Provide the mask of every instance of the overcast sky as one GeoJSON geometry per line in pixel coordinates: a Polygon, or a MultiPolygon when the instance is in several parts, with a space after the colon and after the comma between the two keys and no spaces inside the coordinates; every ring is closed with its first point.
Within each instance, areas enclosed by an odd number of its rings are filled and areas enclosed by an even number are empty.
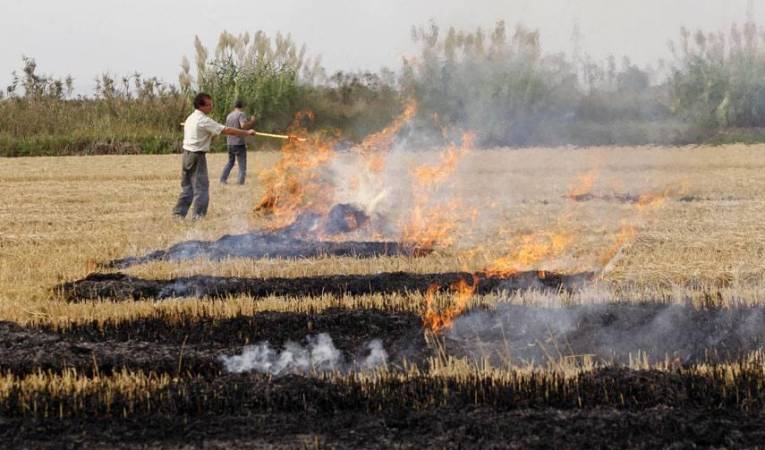
{"type": "Polygon", "coordinates": [[[106,71],[123,75],[137,71],[176,83],[182,55],[193,57],[193,37],[198,34],[207,47],[214,47],[219,33],[224,30],[236,33],[247,31],[289,32],[300,42],[306,43],[311,55],[320,54],[325,67],[330,70],[378,69],[383,66],[398,68],[402,56],[413,53],[410,30],[413,25],[426,25],[431,19],[443,27],[454,26],[470,30],[480,27],[491,28],[497,20],[505,20],[511,27],[518,23],[540,30],[545,52],[572,51],[571,37],[575,22],[580,28],[583,49],[595,58],[628,55],[641,66],[668,55],[667,40],[677,38],[680,26],[711,31],[728,29],[732,22],[744,22],[749,3],[754,5],[754,18],[760,24],[765,24],[765,4],[757,8],[757,0],[357,0],[236,0],[218,1],[196,0],[3,0],[0,22],[0,87],[4,88],[10,81],[12,71],[21,67],[21,55],[34,56],[41,72],[61,76],[72,74],[78,93],[91,94],[96,74],[106,71]]]}

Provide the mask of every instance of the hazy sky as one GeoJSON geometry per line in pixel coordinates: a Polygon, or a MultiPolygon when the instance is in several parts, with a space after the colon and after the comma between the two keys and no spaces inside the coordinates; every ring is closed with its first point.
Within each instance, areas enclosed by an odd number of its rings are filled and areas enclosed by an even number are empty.
{"type": "Polygon", "coordinates": [[[765,5],[758,8],[756,0],[359,0],[251,0],[247,1],[167,0],[3,0],[0,26],[0,88],[10,83],[12,70],[21,68],[21,55],[34,56],[41,72],[61,76],[73,74],[78,93],[91,94],[96,74],[106,71],[116,74],[139,72],[176,83],[182,55],[193,56],[193,38],[196,33],[208,47],[214,47],[219,33],[224,30],[236,33],[261,29],[270,34],[280,31],[292,33],[298,42],[305,42],[311,55],[319,54],[328,70],[378,69],[383,66],[398,68],[402,56],[413,52],[409,29],[414,25],[426,25],[431,19],[444,28],[450,25],[472,30],[479,26],[489,28],[502,19],[512,26],[518,23],[540,30],[545,52],[571,51],[572,30],[577,22],[581,33],[583,49],[596,58],[627,55],[642,65],[668,55],[667,40],[677,38],[680,26],[711,31],[726,29],[734,22],[744,22],[749,2],[754,4],[755,21],[765,24],[765,5]]]}

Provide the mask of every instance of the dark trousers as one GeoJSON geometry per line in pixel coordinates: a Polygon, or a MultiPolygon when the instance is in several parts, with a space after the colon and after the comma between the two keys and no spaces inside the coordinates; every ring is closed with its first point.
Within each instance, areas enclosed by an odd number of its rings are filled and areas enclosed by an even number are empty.
{"type": "Polygon", "coordinates": [[[206,215],[208,207],[209,197],[209,183],[206,159],[206,153],[202,152],[190,152],[184,149],[182,160],[182,168],[181,191],[173,213],[181,217],[185,217],[193,201],[194,207],[193,218],[200,218],[206,215]]]}
{"type": "Polygon", "coordinates": [[[238,181],[239,185],[244,184],[246,175],[247,157],[247,150],[246,145],[228,145],[228,162],[224,168],[220,180],[222,183],[226,183],[236,160],[239,166],[238,181]]]}

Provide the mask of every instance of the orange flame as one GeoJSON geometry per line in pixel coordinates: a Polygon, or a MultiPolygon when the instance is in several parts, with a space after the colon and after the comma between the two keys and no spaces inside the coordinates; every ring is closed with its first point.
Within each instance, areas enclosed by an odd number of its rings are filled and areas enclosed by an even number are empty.
{"type": "Polygon", "coordinates": [[[666,200],[669,194],[669,189],[663,190],[665,191],[642,194],[639,198],[636,204],[637,209],[639,213],[644,213],[651,209],[655,208],[662,205],[666,200]]]}
{"type": "Polygon", "coordinates": [[[598,262],[601,267],[605,267],[626,244],[634,240],[636,236],[636,230],[635,226],[623,221],[619,231],[612,244],[598,256],[598,262]]]}
{"type": "Polygon", "coordinates": [[[381,172],[385,166],[385,154],[392,148],[395,137],[403,127],[407,123],[413,118],[417,110],[417,104],[414,99],[410,99],[406,102],[402,114],[395,118],[392,123],[383,129],[366,137],[355,150],[367,160],[367,168],[371,171],[377,173],[381,172]]]}
{"type": "MultiPolygon", "coordinates": [[[[321,211],[327,209],[334,193],[331,183],[321,178],[321,170],[334,156],[333,147],[337,139],[334,135],[320,134],[308,136],[303,130],[293,128],[291,134],[305,136],[305,141],[292,140],[286,141],[282,147],[282,157],[275,166],[262,172],[259,176],[261,183],[266,186],[266,191],[256,207],[256,211],[274,215],[274,226],[283,225],[294,220],[298,213],[304,210],[314,210],[321,211]]],[[[301,123],[306,117],[310,118],[313,114],[304,112],[296,116],[295,123],[301,123]]]]}
{"type": "Polygon", "coordinates": [[[521,237],[521,243],[520,247],[511,253],[492,262],[485,270],[487,275],[499,277],[509,277],[540,262],[558,257],[566,250],[572,241],[572,237],[567,232],[539,232],[525,235],[521,237]]]}
{"type": "Polygon", "coordinates": [[[457,234],[457,212],[461,203],[455,199],[436,205],[427,205],[427,200],[423,197],[416,197],[415,205],[411,209],[405,224],[401,229],[401,241],[429,250],[437,245],[450,246],[457,234]]]}
{"type": "MultiPolygon", "coordinates": [[[[333,149],[338,139],[337,133],[327,133],[308,136],[302,125],[307,121],[313,121],[313,113],[305,111],[297,114],[291,128],[291,135],[304,137],[305,141],[292,140],[286,141],[282,147],[282,157],[275,166],[262,172],[259,178],[267,190],[254,209],[258,212],[272,214],[274,218],[273,226],[279,226],[293,221],[300,212],[307,210],[323,212],[329,208],[336,188],[330,181],[323,179],[321,169],[337,157],[333,149]]],[[[367,169],[372,172],[379,172],[384,168],[385,156],[384,151],[390,148],[397,133],[416,113],[416,103],[410,100],[405,106],[403,113],[384,129],[367,137],[361,144],[357,150],[366,160],[367,169]]]]}
{"type": "MultiPolygon", "coordinates": [[[[598,256],[598,262],[601,267],[603,272],[607,272],[614,259],[621,250],[635,239],[637,235],[636,225],[628,223],[625,218],[622,223],[619,231],[614,239],[613,243],[598,256]]],[[[635,205],[635,209],[637,213],[637,217],[641,218],[650,212],[664,204],[672,190],[671,188],[665,188],[662,192],[650,192],[641,195],[635,205]]]]}
{"type": "Polygon", "coordinates": [[[567,197],[574,200],[583,196],[590,194],[598,175],[598,168],[594,168],[578,176],[578,183],[570,188],[567,194],[567,197]]]}
{"type": "Polygon", "coordinates": [[[460,203],[456,198],[443,202],[436,202],[432,200],[438,189],[456,170],[459,160],[473,147],[474,137],[473,133],[463,133],[462,142],[459,148],[452,144],[442,153],[440,161],[433,165],[423,165],[412,169],[412,187],[413,203],[410,214],[406,221],[401,227],[402,241],[411,243],[423,248],[431,248],[436,245],[449,245],[453,243],[462,214],[473,214],[475,210],[467,210],[462,208],[460,203]]]}
{"type": "Polygon", "coordinates": [[[467,308],[470,300],[473,296],[480,281],[478,275],[472,274],[472,283],[467,282],[465,279],[461,279],[450,286],[450,291],[454,293],[454,304],[439,313],[434,306],[435,293],[440,287],[435,284],[430,286],[425,295],[426,307],[423,317],[423,323],[425,327],[437,333],[446,328],[450,328],[456,318],[460,316],[467,308]]]}

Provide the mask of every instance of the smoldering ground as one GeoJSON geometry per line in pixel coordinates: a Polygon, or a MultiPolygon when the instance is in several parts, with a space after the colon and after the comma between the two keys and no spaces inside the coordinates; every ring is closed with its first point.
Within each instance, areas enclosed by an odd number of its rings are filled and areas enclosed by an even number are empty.
{"type": "Polygon", "coordinates": [[[388,354],[379,339],[374,339],[364,344],[363,348],[356,352],[357,357],[350,361],[346,361],[341,351],[336,348],[329,334],[323,333],[306,337],[307,345],[303,346],[294,342],[287,342],[281,351],[272,347],[268,342],[261,342],[256,345],[245,347],[241,354],[228,356],[223,354],[219,357],[228,372],[235,373],[240,373],[252,371],[270,374],[275,376],[294,373],[303,374],[321,372],[340,372],[372,370],[387,367],[388,354]]]}
{"type": "Polygon", "coordinates": [[[0,350],[0,372],[24,376],[42,370],[52,373],[73,369],[82,374],[110,374],[124,369],[174,375],[189,374],[213,377],[225,372],[261,372],[275,375],[319,373],[326,370],[342,372],[369,370],[383,366],[394,371],[407,361],[421,365],[430,353],[421,330],[421,323],[417,314],[369,309],[365,310],[330,309],[319,312],[309,313],[262,312],[254,315],[222,319],[155,316],[123,322],[83,323],[61,329],[39,326],[22,326],[0,321],[0,332],[4,337],[0,350]],[[227,356],[233,365],[228,370],[221,356],[227,356]]]}
{"type": "Polygon", "coordinates": [[[580,289],[590,281],[595,274],[588,272],[567,275],[541,271],[527,271],[504,276],[494,276],[490,274],[461,272],[425,273],[392,272],[361,275],[334,275],[285,278],[256,278],[200,276],[184,277],[167,280],[144,279],[119,273],[102,274],[94,273],[81,280],[60,285],[55,288],[68,302],[80,302],[107,298],[116,301],[143,300],[159,300],[177,297],[224,298],[235,295],[247,295],[255,299],[271,296],[299,297],[329,295],[341,296],[346,295],[425,293],[429,291],[448,291],[453,284],[475,279],[474,293],[481,294],[532,290],[547,291],[574,291],[580,289]]]}
{"type": "Polygon", "coordinates": [[[693,363],[731,361],[746,357],[749,353],[761,350],[765,342],[765,309],[761,307],[699,308],[692,305],[653,303],[637,304],[597,304],[555,307],[541,307],[507,304],[501,304],[493,309],[475,310],[458,318],[444,336],[447,349],[455,354],[475,360],[488,360],[495,366],[518,365],[558,366],[567,363],[579,364],[587,360],[597,364],[649,364],[664,363],[688,365],[693,363]]]}
{"type": "Polygon", "coordinates": [[[169,261],[185,261],[203,257],[212,260],[220,260],[228,258],[304,258],[322,256],[351,256],[359,258],[369,258],[377,256],[425,254],[426,250],[395,242],[375,241],[336,241],[324,239],[345,234],[367,223],[370,219],[364,211],[347,204],[336,204],[326,215],[310,212],[301,213],[293,223],[285,227],[272,230],[258,230],[236,235],[225,235],[215,241],[206,241],[192,240],[178,243],[164,250],[157,250],[142,256],[134,256],[107,261],[99,266],[106,268],[125,268],[158,260],[169,261]]]}

